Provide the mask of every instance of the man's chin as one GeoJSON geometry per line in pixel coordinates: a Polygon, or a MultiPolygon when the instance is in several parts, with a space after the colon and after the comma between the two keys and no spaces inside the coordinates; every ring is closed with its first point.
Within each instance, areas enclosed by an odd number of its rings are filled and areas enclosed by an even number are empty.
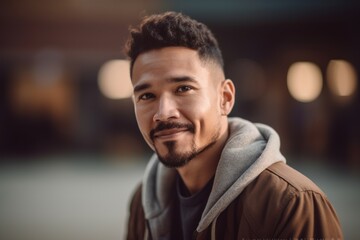
{"type": "Polygon", "coordinates": [[[172,168],[176,168],[184,166],[198,154],[197,149],[194,144],[184,143],[181,144],[177,141],[173,141],[159,142],[155,141],[154,145],[155,147],[155,151],[160,161],[167,167],[172,168]],[[183,150],[186,149],[188,150],[183,150]]]}
{"type": "Polygon", "coordinates": [[[169,168],[179,168],[184,166],[192,159],[181,159],[167,156],[163,157],[162,157],[158,155],[159,161],[165,166],[169,168]]]}
{"type": "Polygon", "coordinates": [[[196,152],[197,151],[188,151],[190,152],[174,153],[174,152],[163,155],[158,152],[156,152],[159,159],[166,167],[173,168],[178,168],[184,166],[189,162],[197,155],[196,152]]]}

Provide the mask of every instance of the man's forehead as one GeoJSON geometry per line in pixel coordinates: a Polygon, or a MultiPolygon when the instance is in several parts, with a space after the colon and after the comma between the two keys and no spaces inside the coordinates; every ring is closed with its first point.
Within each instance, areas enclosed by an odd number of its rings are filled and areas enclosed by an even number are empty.
{"type": "Polygon", "coordinates": [[[175,61],[173,60],[184,61],[190,59],[194,60],[196,59],[200,60],[199,56],[197,51],[189,48],[183,47],[163,47],[165,48],[156,49],[152,50],[139,54],[134,63],[134,68],[136,65],[143,64],[151,64],[151,63],[164,60],[169,61],[175,61]]]}
{"type": "Polygon", "coordinates": [[[132,74],[134,79],[154,77],[158,77],[158,75],[169,78],[173,76],[170,75],[184,75],[184,71],[189,72],[193,72],[200,71],[205,67],[201,62],[196,51],[191,49],[186,48],[174,47],[169,47],[160,49],[156,50],[153,50],[140,54],[134,63],[133,71],[132,74]],[[168,74],[171,76],[164,76],[164,74],[168,74]]]}
{"type": "Polygon", "coordinates": [[[141,82],[146,82],[152,80],[160,80],[173,79],[185,77],[191,79],[196,79],[200,77],[208,77],[209,74],[215,76],[220,76],[221,80],[225,79],[221,68],[213,62],[201,59],[200,58],[198,52],[195,50],[184,47],[166,47],[160,49],[150,50],[139,55],[134,64],[132,75],[132,81],[134,85],[141,82]]]}

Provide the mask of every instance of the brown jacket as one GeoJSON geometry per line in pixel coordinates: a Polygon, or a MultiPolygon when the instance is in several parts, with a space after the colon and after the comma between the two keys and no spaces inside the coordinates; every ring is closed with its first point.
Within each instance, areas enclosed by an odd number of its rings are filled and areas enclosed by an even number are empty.
{"type": "MultiPolygon", "coordinates": [[[[315,184],[303,175],[282,162],[278,162],[270,166],[245,188],[241,194],[216,218],[208,228],[201,232],[195,234],[197,239],[217,239],[221,240],[232,239],[343,239],[342,233],[339,221],[333,208],[324,194],[315,184]]],[[[147,226],[141,201],[141,185],[137,190],[131,202],[127,240],[151,239],[151,231],[147,226]]]]}

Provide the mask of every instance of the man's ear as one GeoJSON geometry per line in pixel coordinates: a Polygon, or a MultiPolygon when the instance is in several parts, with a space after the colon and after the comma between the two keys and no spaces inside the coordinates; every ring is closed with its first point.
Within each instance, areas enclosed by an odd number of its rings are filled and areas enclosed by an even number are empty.
{"type": "Polygon", "coordinates": [[[230,79],[225,79],[221,84],[221,114],[225,116],[226,115],[227,116],[231,111],[234,105],[235,101],[235,87],[233,83],[230,79]]]}

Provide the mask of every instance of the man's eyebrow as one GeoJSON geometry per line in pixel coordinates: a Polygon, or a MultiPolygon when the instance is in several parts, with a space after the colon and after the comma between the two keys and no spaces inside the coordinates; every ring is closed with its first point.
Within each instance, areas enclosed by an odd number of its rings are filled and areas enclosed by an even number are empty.
{"type": "Polygon", "coordinates": [[[178,77],[173,77],[168,80],[170,82],[177,82],[175,83],[182,82],[192,82],[196,83],[197,81],[194,79],[188,76],[182,76],[178,77]]]}
{"type": "Polygon", "coordinates": [[[134,93],[144,90],[150,88],[151,85],[147,83],[143,83],[145,84],[140,84],[135,86],[134,89],[134,93]]]}
{"type": "MultiPolygon", "coordinates": [[[[188,76],[181,76],[179,77],[172,77],[167,80],[169,82],[179,83],[180,82],[192,82],[196,83],[197,81],[194,79],[188,76]]],[[[147,83],[143,83],[143,84],[136,85],[134,88],[134,93],[136,93],[147,89],[151,87],[151,84],[147,83]]]]}

